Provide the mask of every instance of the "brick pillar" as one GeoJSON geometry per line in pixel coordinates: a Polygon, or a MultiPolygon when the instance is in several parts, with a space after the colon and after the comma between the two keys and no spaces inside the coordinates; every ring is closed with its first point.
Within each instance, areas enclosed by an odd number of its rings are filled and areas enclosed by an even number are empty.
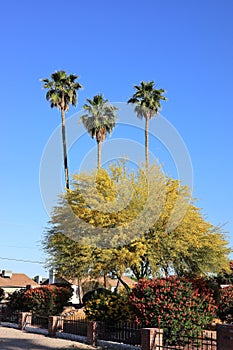
{"type": "Polygon", "coordinates": [[[87,323],[87,344],[92,346],[96,346],[97,344],[97,327],[98,323],[96,321],[92,321],[87,323]]]}
{"type": "Polygon", "coordinates": [[[64,325],[64,319],[60,316],[59,315],[57,322],[57,331],[63,331],[64,325]]]}
{"type": "Polygon", "coordinates": [[[229,324],[217,324],[217,350],[232,350],[233,348],[233,325],[229,324]]]}
{"type": "Polygon", "coordinates": [[[26,325],[31,325],[32,318],[32,314],[28,312],[21,312],[19,315],[19,321],[18,328],[21,330],[25,329],[26,325]]]}
{"type": "Polygon", "coordinates": [[[57,327],[59,319],[59,316],[49,316],[48,323],[48,334],[51,338],[52,337],[56,335],[57,327]]]}
{"type": "Polygon", "coordinates": [[[160,345],[161,347],[163,343],[163,330],[162,330],[155,328],[144,328],[142,329],[141,330],[141,350],[151,350],[160,349],[160,345]]]}

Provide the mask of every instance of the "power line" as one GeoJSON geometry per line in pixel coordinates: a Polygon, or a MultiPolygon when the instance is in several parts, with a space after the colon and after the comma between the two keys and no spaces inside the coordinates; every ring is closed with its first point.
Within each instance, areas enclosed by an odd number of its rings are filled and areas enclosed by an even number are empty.
{"type": "Polygon", "coordinates": [[[38,261],[28,260],[20,259],[8,258],[4,257],[0,257],[0,259],[4,260],[15,261],[19,262],[32,263],[40,264],[44,264],[46,262],[38,261]]]}
{"type": "Polygon", "coordinates": [[[22,249],[37,249],[37,250],[39,249],[35,247],[25,246],[21,246],[7,245],[1,245],[1,247],[13,248],[22,249]]]}

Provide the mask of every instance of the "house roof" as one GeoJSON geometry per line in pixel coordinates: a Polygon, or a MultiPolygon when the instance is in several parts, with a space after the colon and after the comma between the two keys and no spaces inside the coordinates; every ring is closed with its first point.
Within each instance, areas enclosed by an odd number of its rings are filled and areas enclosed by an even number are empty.
{"type": "Polygon", "coordinates": [[[25,274],[21,273],[12,273],[12,276],[10,277],[2,277],[0,274],[0,287],[3,288],[13,287],[16,288],[24,288],[28,285],[35,287],[39,286],[39,285],[25,274]]]}
{"type": "MultiPolygon", "coordinates": [[[[121,278],[129,287],[133,287],[136,283],[134,280],[127,276],[122,276],[121,278]]],[[[112,287],[116,287],[118,283],[118,280],[116,279],[112,279],[108,277],[106,278],[107,288],[112,287]]],[[[100,278],[93,279],[87,278],[82,280],[81,283],[87,283],[93,281],[99,282],[99,283],[103,285],[104,283],[104,278],[102,277],[98,277],[100,278]]],[[[69,282],[74,284],[76,283],[72,280],[69,280],[69,282]]],[[[122,286],[122,285],[120,281],[120,286],[122,286]]]]}
{"type": "MultiPolygon", "coordinates": [[[[79,283],[77,278],[73,279],[71,279],[63,277],[56,276],[54,282],[55,283],[67,283],[71,285],[76,285],[77,287],[79,283]]],[[[101,284],[102,285],[104,285],[104,277],[94,278],[86,277],[88,278],[81,279],[81,285],[86,283],[93,282],[97,282],[101,284]]],[[[127,276],[121,276],[122,280],[130,287],[132,288],[136,283],[134,280],[127,276]]],[[[112,279],[108,277],[106,279],[107,284],[107,288],[112,287],[116,287],[118,283],[118,280],[116,279],[112,279]]],[[[42,282],[44,283],[41,284],[45,285],[49,284],[49,279],[48,279],[42,282]]],[[[122,287],[121,281],[120,284],[122,287]]]]}

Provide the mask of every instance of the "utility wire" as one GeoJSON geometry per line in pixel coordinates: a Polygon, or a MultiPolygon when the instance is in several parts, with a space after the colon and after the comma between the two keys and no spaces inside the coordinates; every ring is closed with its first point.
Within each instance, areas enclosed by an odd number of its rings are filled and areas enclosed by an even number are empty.
{"type": "Polygon", "coordinates": [[[0,257],[0,259],[4,260],[15,261],[21,262],[32,263],[40,264],[44,264],[45,262],[40,261],[26,260],[20,259],[8,258],[4,257],[0,257]]]}

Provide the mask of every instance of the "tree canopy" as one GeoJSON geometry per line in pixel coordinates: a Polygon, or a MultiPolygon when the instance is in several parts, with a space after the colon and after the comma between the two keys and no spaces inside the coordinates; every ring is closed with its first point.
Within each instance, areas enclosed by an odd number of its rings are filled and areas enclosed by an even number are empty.
{"type": "Polygon", "coordinates": [[[189,272],[199,275],[220,271],[228,266],[228,255],[230,250],[222,230],[205,220],[199,208],[195,206],[187,187],[183,186],[176,180],[166,177],[162,172],[160,168],[155,165],[146,170],[142,167],[136,172],[127,170],[124,164],[111,165],[109,171],[102,169],[92,173],[75,175],[72,184],[72,188],[60,198],[60,202],[54,209],[43,241],[44,249],[49,254],[48,265],[54,268],[61,274],[68,276],[81,278],[88,275],[97,276],[108,274],[121,280],[122,274],[128,271],[137,279],[174,274],[181,276],[189,272]]]}

